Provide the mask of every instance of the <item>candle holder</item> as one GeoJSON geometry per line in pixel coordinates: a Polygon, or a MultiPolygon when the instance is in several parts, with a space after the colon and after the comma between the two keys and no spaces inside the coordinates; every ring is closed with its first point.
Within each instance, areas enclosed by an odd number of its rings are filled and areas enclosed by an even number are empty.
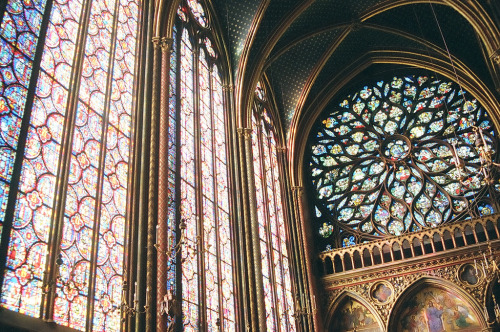
{"type": "MultiPolygon", "coordinates": [[[[481,274],[486,282],[496,280],[500,285],[500,269],[493,253],[490,243],[488,241],[488,255],[484,250],[482,254],[483,258],[478,261],[474,258],[474,269],[475,277],[479,280],[481,274]]],[[[493,308],[494,317],[489,317],[487,305],[484,309],[484,314],[487,322],[491,324],[495,323],[500,324],[500,306],[496,299],[494,294],[492,294],[492,298],[493,308]]]]}
{"type": "MultiPolygon", "coordinates": [[[[154,244],[155,249],[160,253],[164,254],[168,260],[175,260],[175,258],[181,250],[185,242],[185,231],[187,227],[184,219],[182,219],[179,225],[180,233],[180,237],[177,243],[172,246],[169,244],[172,242],[170,234],[168,237],[167,243],[168,247],[166,251],[162,251],[159,242],[158,244],[159,232],[159,225],[156,226],[156,239],[157,243],[154,244]]],[[[172,268],[172,264],[168,264],[168,272],[172,268]]]]}
{"type": "Polygon", "coordinates": [[[64,280],[60,275],[59,267],[63,264],[62,254],[59,254],[56,260],[57,270],[57,275],[52,279],[47,279],[48,272],[44,272],[46,281],[42,284],[42,294],[48,294],[51,288],[59,284],[63,287],[69,290],[73,290],[77,289],[80,290],[88,286],[87,281],[86,282],[87,276],[85,272],[83,279],[83,282],[79,282],[74,279],[76,275],[74,266],[72,267],[67,280],[64,280]]]}
{"type": "MultiPolygon", "coordinates": [[[[474,141],[476,150],[478,154],[480,163],[480,173],[483,175],[485,184],[492,184],[496,181],[491,177],[492,168],[495,167],[500,168],[500,163],[493,162],[492,155],[493,157],[493,151],[488,144],[485,138],[482,127],[472,126],[472,135],[471,140],[474,141]]],[[[453,159],[460,183],[464,186],[468,186],[470,183],[465,172],[465,163],[459,156],[456,147],[456,143],[455,140],[452,144],[453,148],[453,159]]]]}
{"type": "Polygon", "coordinates": [[[297,320],[298,320],[303,317],[305,318],[309,316],[313,316],[316,312],[317,311],[316,307],[315,296],[312,297],[311,309],[307,308],[306,301],[305,303],[306,298],[304,294],[301,294],[301,296],[297,295],[296,299],[295,312],[291,315],[297,320]],[[300,305],[300,299],[302,300],[303,304],[303,306],[300,305]]]}
{"type": "Polygon", "coordinates": [[[170,288],[164,296],[163,299],[160,303],[160,307],[159,311],[160,315],[167,315],[170,320],[168,326],[167,331],[173,331],[175,326],[176,317],[180,316],[181,312],[180,304],[175,297],[175,295],[170,288]]]}
{"type": "MultiPolygon", "coordinates": [[[[128,284],[126,279],[123,284],[122,294],[122,298],[119,306],[113,307],[112,311],[120,309],[124,316],[122,319],[124,322],[127,316],[134,316],[137,314],[141,314],[145,313],[149,307],[148,303],[149,289],[147,289],[146,296],[146,302],[144,306],[144,310],[139,310],[138,305],[139,301],[137,299],[137,283],[135,283],[133,306],[129,306],[127,302],[127,296],[126,298],[128,288],[128,284]]],[[[114,304],[113,301],[110,302],[114,304]]]]}

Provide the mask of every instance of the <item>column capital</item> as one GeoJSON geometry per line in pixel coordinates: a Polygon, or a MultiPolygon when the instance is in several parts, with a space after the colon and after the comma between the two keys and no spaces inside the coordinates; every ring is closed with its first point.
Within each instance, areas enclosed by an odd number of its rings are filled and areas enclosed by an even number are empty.
{"type": "Polygon", "coordinates": [[[161,38],[159,37],[152,37],[152,42],[155,49],[159,47],[160,45],[161,38]]]}
{"type": "Polygon", "coordinates": [[[162,37],[160,40],[160,47],[161,47],[163,51],[167,51],[172,48],[171,47],[173,43],[173,39],[171,38],[166,37],[162,37]]]}
{"type": "Polygon", "coordinates": [[[299,196],[303,195],[304,191],[304,190],[303,186],[292,186],[291,188],[292,192],[296,192],[299,196]]]}
{"type": "Polygon", "coordinates": [[[234,88],[234,86],[230,84],[228,85],[223,85],[222,87],[224,92],[225,91],[233,92],[234,88]]]}
{"type": "Polygon", "coordinates": [[[276,147],[277,152],[280,153],[285,153],[287,151],[287,147],[283,147],[279,146],[280,147],[276,147]]]}
{"type": "Polygon", "coordinates": [[[495,64],[500,65],[500,48],[498,49],[490,55],[490,57],[495,64]]]}
{"type": "Polygon", "coordinates": [[[248,138],[250,137],[252,132],[252,128],[237,128],[237,132],[240,137],[243,136],[246,138],[248,138]]]}

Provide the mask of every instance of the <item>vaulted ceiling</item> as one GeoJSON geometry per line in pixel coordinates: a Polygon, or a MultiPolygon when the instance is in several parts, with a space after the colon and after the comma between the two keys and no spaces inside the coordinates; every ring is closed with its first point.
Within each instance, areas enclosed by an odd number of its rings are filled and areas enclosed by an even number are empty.
{"type": "Polygon", "coordinates": [[[354,1],[346,0],[212,0],[222,29],[228,43],[234,77],[239,77],[247,85],[241,95],[249,95],[255,87],[256,80],[266,76],[275,98],[284,133],[288,132],[295,121],[299,121],[318,100],[330,95],[330,90],[338,89],[338,83],[348,77],[351,82],[358,78],[394,72],[408,65],[394,61],[366,61],[375,54],[407,54],[420,55],[432,61],[450,63],[450,56],[455,60],[454,65],[469,69],[480,80],[494,92],[496,83],[492,79],[495,67],[490,52],[476,31],[486,25],[498,30],[498,25],[494,21],[495,13],[490,1],[446,0],[358,0],[354,1]],[[477,24],[472,16],[467,18],[454,5],[473,6],[472,12],[482,13],[491,20],[477,24]]]}

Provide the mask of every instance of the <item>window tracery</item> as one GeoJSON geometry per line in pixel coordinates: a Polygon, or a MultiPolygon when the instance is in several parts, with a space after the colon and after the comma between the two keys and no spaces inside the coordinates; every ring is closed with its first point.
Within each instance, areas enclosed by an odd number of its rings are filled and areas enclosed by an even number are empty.
{"type": "Polygon", "coordinates": [[[175,229],[175,220],[182,220],[186,226],[186,239],[181,252],[182,261],[177,264],[170,262],[178,272],[171,272],[168,282],[169,287],[177,292],[176,296],[182,301],[183,321],[183,328],[188,331],[201,329],[216,330],[220,327],[224,330],[236,330],[235,303],[231,238],[231,227],[228,168],[226,141],[226,119],[223,89],[218,53],[211,40],[211,29],[202,4],[196,1],[187,1],[182,3],[178,11],[178,21],[174,29],[174,40],[170,75],[170,112],[169,135],[171,139],[170,158],[171,215],[168,221],[173,233],[175,229]]]}
{"type": "Polygon", "coordinates": [[[3,168],[1,221],[10,229],[6,266],[3,276],[1,306],[34,317],[42,316],[75,329],[116,330],[120,328],[120,306],[122,290],[125,231],[127,217],[128,177],[132,138],[135,49],[139,15],[139,3],[132,0],[100,1],[94,0],[89,7],[77,0],[50,2],[51,12],[45,12],[46,1],[22,2],[11,0],[7,5],[0,28],[1,94],[3,147],[2,160],[8,167],[3,168]],[[19,187],[9,187],[13,174],[20,174],[19,187]],[[27,141],[24,150],[17,151],[18,144],[27,141]],[[45,36],[43,45],[37,45],[39,36],[45,36]],[[23,161],[17,169],[14,162],[16,158],[23,161]],[[81,42],[85,47],[77,49],[76,42],[81,42]]]}
{"type": "Polygon", "coordinates": [[[496,156],[498,138],[488,114],[476,99],[453,82],[426,76],[408,76],[379,81],[368,85],[350,95],[322,117],[310,145],[310,176],[315,194],[315,212],[318,228],[318,236],[327,249],[333,246],[348,246],[361,242],[437,226],[444,223],[498,212],[499,186],[490,183],[482,171],[478,145],[480,141],[479,127],[492,154],[496,156]]]}
{"type": "MultiPolygon", "coordinates": [[[[290,271],[290,262],[287,247],[287,240],[283,209],[277,151],[277,142],[275,137],[273,125],[265,107],[260,103],[255,108],[252,119],[252,145],[257,207],[257,216],[259,223],[259,231],[265,306],[266,310],[266,325],[268,330],[295,331],[294,302],[292,291],[290,271]]],[[[259,84],[256,93],[261,101],[265,99],[265,93],[259,84]]]]}

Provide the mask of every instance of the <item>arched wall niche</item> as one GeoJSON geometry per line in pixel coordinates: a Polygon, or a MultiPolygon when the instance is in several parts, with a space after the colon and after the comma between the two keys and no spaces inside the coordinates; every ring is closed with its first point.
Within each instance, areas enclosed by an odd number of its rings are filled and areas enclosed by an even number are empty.
{"type": "Polygon", "coordinates": [[[416,281],[403,292],[397,299],[389,315],[387,331],[427,331],[434,332],[447,331],[468,332],[483,331],[488,328],[481,305],[467,292],[455,284],[445,280],[433,277],[425,277],[416,281]]]}
{"type": "Polygon", "coordinates": [[[336,299],[331,302],[331,305],[327,313],[325,323],[326,331],[343,332],[355,331],[374,332],[380,332],[384,331],[384,326],[383,321],[376,309],[364,298],[352,292],[344,291],[336,299]]]}
{"type": "MultiPolygon", "coordinates": [[[[497,277],[492,279],[488,284],[486,288],[485,297],[485,302],[483,305],[487,311],[487,317],[488,324],[495,325],[495,306],[500,304],[500,282],[498,274],[497,277]]],[[[498,326],[498,322],[497,324],[496,326],[498,326]]]]}

